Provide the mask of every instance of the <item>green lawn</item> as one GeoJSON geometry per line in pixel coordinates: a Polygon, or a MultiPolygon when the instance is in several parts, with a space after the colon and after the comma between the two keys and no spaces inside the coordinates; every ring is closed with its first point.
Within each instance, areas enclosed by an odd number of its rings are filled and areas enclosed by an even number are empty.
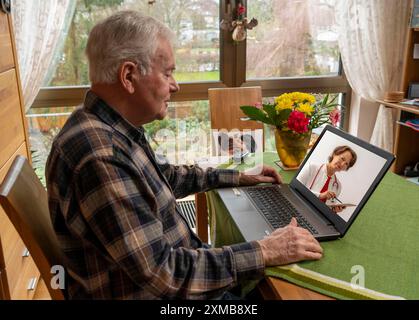
{"type": "Polygon", "coordinates": [[[207,72],[175,72],[174,76],[177,82],[185,82],[204,81],[218,81],[220,78],[219,71],[209,71],[207,72]]]}

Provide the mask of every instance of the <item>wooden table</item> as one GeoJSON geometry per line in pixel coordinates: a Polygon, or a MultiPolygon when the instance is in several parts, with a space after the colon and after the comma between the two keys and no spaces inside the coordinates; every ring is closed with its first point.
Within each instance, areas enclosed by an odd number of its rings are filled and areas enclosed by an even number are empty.
{"type": "MultiPolygon", "coordinates": [[[[272,277],[266,277],[258,286],[259,291],[265,300],[336,300],[328,296],[301,287],[280,279],[272,277]]],[[[200,193],[196,195],[197,228],[198,234],[203,241],[208,241],[208,217],[205,193],[200,193]]]]}
{"type": "Polygon", "coordinates": [[[266,277],[258,286],[259,291],[265,300],[336,300],[330,297],[296,285],[290,283],[284,280],[278,278],[270,277],[266,277]]]}

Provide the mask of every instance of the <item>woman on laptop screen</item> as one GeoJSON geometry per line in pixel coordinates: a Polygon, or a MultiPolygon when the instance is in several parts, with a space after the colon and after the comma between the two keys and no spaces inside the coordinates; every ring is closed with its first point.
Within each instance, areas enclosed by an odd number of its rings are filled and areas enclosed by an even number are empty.
{"type": "Polygon", "coordinates": [[[357,155],[354,150],[347,146],[337,146],[328,158],[328,163],[319,164],[311,163],[305,166],[299,176],[299,180],[317,196],[320,200],[330,206],[332,210],[336,213],[340,212],[346,208],[346,206],[340,204],[339,196],[342,189],[341,183],[336,176],[336,172],[345,171],[353,167],[357,159],[357,155]]]}

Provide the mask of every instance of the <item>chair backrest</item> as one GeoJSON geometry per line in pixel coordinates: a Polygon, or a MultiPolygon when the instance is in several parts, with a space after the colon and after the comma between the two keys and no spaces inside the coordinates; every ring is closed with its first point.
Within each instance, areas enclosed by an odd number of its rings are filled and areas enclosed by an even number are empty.
{"type": "Polygon", "coordinates": [[[239,106],[246,105],[253,105],[257,103],[262,103],[262,94],[261,87],[255,87],[220,88],[213,88],[208,90],[211,119],[211,129],[226,129],[228,130],[237,129],[241,130],[246,129],[263,129],[263,124],[253,121],[244,121],[240,119],[247,117],[241,110],[239,106]]]}
{"type": "Polygon", "coordinates": [[[49,214],[47,192],[30,165],[27,159],[21,156],[17,156],[14,161],[0,187],[0,203],[28,249],[47,286],[52,299],[56,300],[60,300],[64,299],[64,294],[62,290],[51,288],[51,278],[55,275],[51,273],[51,267],[55,265],[62,265],[62,256],[55,233],[53,229],[49,214]]]}
{"type": "MultiPolygon", "coordinates": [[[[262,91],[260,86],[253,87],[220,88],[212,88],[208,90],[211,124],[211,129],[215,129],[219,130],[224,129],[228,131],[235,129],[242,131],[248,129],[253,130],[261,130],[262,146],[262,150],[264,149],[263,132],[264,127],[263,124],[258,122],[248,120],[244,121],[242,120],[247,118],[240,108],[240,106],[247,105],[254,105],[257,103],[262,103],[262,91]]],[[[211,136],[214,140],[215,136],[211,136]]],[[[212,143],[217,143],[216,140],[212,143]]]]}

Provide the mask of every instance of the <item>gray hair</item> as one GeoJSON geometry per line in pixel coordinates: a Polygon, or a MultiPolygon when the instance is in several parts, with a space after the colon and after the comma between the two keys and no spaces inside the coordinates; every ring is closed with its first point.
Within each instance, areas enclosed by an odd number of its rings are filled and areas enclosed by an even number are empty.
{"type": "Polygon", "coordinates": [[[109,84],[117,82],[118,78],[117,71],[123,61],[131,61],[138,64],[140,72],[144,75],[150,72],[151,64],[151,60],[156,50],[159,37],[172,42],[174,35],[172,31],[162,23],[151,17],[143,15],[136,11],[125,10],[115,13],[94,26],[89,35],[86,49],[86,53],[89,63],[89,76],[91,83],[107,83],[109,84]]]}

